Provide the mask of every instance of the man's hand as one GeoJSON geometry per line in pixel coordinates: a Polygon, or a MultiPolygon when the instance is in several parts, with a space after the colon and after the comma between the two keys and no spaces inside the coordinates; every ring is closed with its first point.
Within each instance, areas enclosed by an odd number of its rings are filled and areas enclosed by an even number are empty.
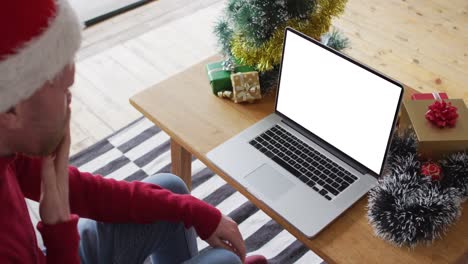
{"type": "Polygon", "coordinates": [[[217,228],[214,232],[206,241],[210,246],[215,247],[220,247],[232,251],[237,254],[240,258],[243,263],[246,255],[246,250],[243,238],[238,228],[237,223],[227,216],[223,215],[219,224],[217,228]]]}
{"type": "Polygon", "coordinates": [[[48,156],[43,159],[41,174],[41,193],[39,211],[42,222],[45,224],[52,225],[70,220],[69,191],[68,166],[70,143],[70,131],[69,122],[68,120],[65,130],[65,134],[56,151],[55,156],[48,156]]]}

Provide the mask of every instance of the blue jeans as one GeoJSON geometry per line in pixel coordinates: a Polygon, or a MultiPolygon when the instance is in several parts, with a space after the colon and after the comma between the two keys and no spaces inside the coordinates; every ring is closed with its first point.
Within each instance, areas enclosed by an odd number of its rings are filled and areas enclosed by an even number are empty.
{"type": "MultiPolygon", "coordinates": [[[[202,254],[198,254],[196,238],[196,234],[193,228],[186,229],[181,221],[176,223],[160,221],[150,224],[138,224],[126,223],[118,224],[98,222],[88,219],[80,219],[78,227],[81,238],[79,249],[79,253],[82,263],[86,264],[93,263],[143,263],[146,258],[151,255],[152,264],[167,264],[180,263],[193,264],[200,263],[209,264],[213,263],[234,264],[240,264],[241,262],[238,256],[228,250],[217,248],[212,248],[205,250],[202,254]]],[[[175,193],[181,194],[185,194],[189,193],[185,184],[179,177],[171,174],[159,174],[146,178],[145,182],[156,184],[175,193]]]]}

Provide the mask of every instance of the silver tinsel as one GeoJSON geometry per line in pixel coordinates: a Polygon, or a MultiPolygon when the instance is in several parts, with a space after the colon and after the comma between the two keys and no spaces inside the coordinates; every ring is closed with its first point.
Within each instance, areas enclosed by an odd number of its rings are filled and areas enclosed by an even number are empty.
{"type": "Polygon", "coordinates": [[[468,152],[463,152],[461,153],[456,153],[448,156],[446,160],[441,161],[442,170],[446,172],[446,176],[443,178],[442,185],[444,187],[454,187],[459,189],[463,196],[465,201],[468,197],[468,152]]]}
{"type": "Polygon", "coordinates": [[[440,161],[443,173],[443,177],[440,182],[431,180],[431,178],[420,174],[421,161],[417,159],[415,138],[408,134],[394,137],[384,176],[379,180],[379,184],[369,192],[368,215],[369,222],[373,227],[377,236],[397,246],[408,246],[413,247],[419,244],[429,244],[444,234],[451,224],[455,222],[461,214],[461,203],[467,198],[468,186],[468,154],[463,152],[450,155],[444,160],[440,161]]]}

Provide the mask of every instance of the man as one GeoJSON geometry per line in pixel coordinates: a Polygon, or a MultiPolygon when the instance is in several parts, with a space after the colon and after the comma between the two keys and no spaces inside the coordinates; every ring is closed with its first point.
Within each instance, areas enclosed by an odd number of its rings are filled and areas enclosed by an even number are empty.
{"type": "Polygon", "coordinates": [[[71,95],[69,88],[74,82],[74,56],[80,45],[80,28],[75,14],[65,0],[3,1],[0,8],[0,94],[0,200],[2,206],[0,216],[0,263],[140,263],[151,254],[154,263],[267,263],[264,257],[245,258],[245,246],[236,223],[213,207],[189,195],[184,183],[172,174],[149,176],[148,183],[136,182],[129,183],[112,180],[82,172],[68,165],[70,141],[70,111],[71,95]],[[45,252],[39,250],[24,197],[38,201],[41,220],[38,225],[46,247],[45,252]],[[212,247],[201,254],[197,252],[194,231],[212,247]],[[79,219],[77,215],[89,219],[79,219]]]}

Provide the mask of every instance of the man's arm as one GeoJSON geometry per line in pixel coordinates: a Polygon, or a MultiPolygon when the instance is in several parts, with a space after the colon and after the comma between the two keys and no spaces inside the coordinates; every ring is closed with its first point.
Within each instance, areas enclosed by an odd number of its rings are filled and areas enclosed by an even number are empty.
{"type": "Polygon", "coordinates": [[[81,216],[105,222],[122,222],[151,223],[159,220],[174,222],[182,221],[186,227],[195,227],[197,233],[202,239],[206,239],[213,233],[221,219],[221,213],[217,209],[190,195],[185,195],[175,194],[157,185],[139,182],[133,182],[117,181],[113,179],[108,179],[88,173],[79,172],[76,168],[70,167],[69,171],[70,177],[70,203],[72,212],[79,214],[81,216]]]}
{"type": "Polygon", "coordinates": [[[82,216],[107,222],[124,222],[151,223],[158,220],[177,222],[175,221],[183,221],[186,227],[194,227],[198,235],[209,244],[214,247],[222,247],[237,253],[243,262],[246,252],[244,242],[237,225],[232,219],[222,215],[218,209],[190,195],[175,194],[157,185],[147,183],[118,181],[80,172],[75,167],[70,167],[69,171],[70,179],[70,203],[72,211],[82,216]]]}
{"type": "MultiPolygon", "coordinates": [[[[217,209],[190,195],[183,195],[175,194],[156,185],[139,182],[127,182],[103,178],[102,176],[81,172],[77,168],[69,166],[70,212],[80,216],[104,222],[120,222],[149,223],[157,221],[182,221],[186,227],[194,227],[201,238],[206,240],[215,231],[221,219],[221,213],[217,209]]],[[[20,159],[17,164],[19,182],[25,197],[39,202],[40,192],[40,181],[41,159],[19,156],[20,159]]]]}
{"type": "MultiPolygon", "coordinates": [[[[199,236],[214,247],[223,247],[236,253],[243,261],[245,257],[245,246],[237,224],[228,217],[223,215],[215,208],[189,195],[182,195],[174,194],[156,185],[138,182],[124,182],[84,173],[73,167],[69,167],[70,197],[70,204],[71,212],[87,218],[108,222],[125,222],[148,223],[160,220],[171,221],[183,221],[186,227],[194,226],[199,236]]],[[[30,199],[38,201],[40,193],[40,178],[39,173],[41,164],[40,159],[25,158],[22,162],[23,176],[20,182],[24,195],[30,199]]]]}

